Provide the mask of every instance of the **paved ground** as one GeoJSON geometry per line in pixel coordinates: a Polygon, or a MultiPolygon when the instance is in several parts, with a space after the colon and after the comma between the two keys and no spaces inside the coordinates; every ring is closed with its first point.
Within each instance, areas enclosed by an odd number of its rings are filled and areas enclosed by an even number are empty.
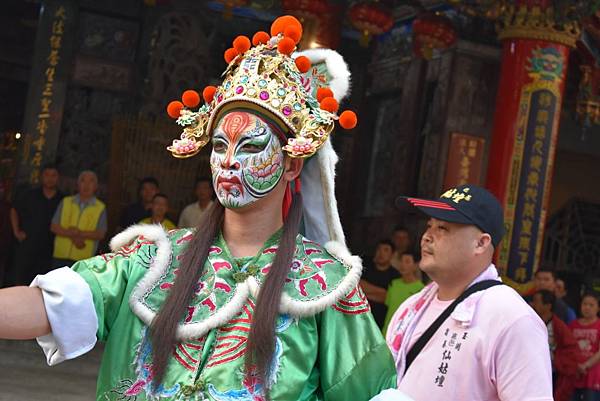
{"type": "Polygon", "coordinates": [[[101,345],[97,347],[89,353],[75,360],[67,361],[53,367],[48,366],[43,353],[35,341],[10,341],[0,340],[0,401],[94,401],[95,395],[96,379],[102,351],[101,345]]]}

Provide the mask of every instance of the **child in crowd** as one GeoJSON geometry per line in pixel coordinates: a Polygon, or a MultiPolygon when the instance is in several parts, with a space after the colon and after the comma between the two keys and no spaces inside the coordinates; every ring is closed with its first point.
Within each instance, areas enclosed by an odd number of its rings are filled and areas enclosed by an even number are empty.
{"type": "Polygon", "coordinates": [[[410,251],[404,251],[400,256],[398,268],[401,277],[392,280],[388,288],[385,301],[387,308],[387,312],[384,323],[383,332],[385,334],[390,321],[395,312],[402,303],[411,296],[419,292],[424,286],[420,278],[418,264],[420,259],[418,255],[410,251]]]}
{"type": "Polygon", "coordinates": [[[600,359],[600,354],[599,350],[600,338],[600,319],[598,319],[599,303],[597,294],[586,294],[581,301],[581,311],[582,317],[570,323],[569,327],[578,343],[584,362],[579,364],[579,377],[575,384],[576,390],[574,400],[579,401],[600,401],[600,359]]]}
{"type": "Polygon", "coordinates": [[[140,223],[147,224],[161,224],[165,230],[172,230],[178,227],[170,220],[166,216],[169,209],[168,197],[164,194],[160,193],[154,196],[151,209],[152,213],[151,217],[146,218],[140,221],[140,223]]]}

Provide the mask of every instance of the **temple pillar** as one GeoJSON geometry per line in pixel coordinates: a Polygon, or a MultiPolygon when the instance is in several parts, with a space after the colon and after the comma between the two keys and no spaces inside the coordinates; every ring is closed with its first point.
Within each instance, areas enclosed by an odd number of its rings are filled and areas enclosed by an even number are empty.
{"type": "Polygon", "coordinates": [[[538,268],[549,199],[562,101],[570,49],[574,47],[580,32],[577,22],[558,25],[549,0],[515,0],[501,19],[499,36],[502,41],[502,61],[488,168],[487,186],[499,199],[504,206],[506,235],[497,252],[497,266],[507,282],[524,294],[530,289],[533,275],[538,268]]]}
{"type": "Polygon", "coordinates": [[[62,122],[63,112],[69,78],[70,67],[72,60],[78,9],[77,3],[72,0],[44,0],[42,4],[36,36],[34,60],[31,69],[25,114],[22,130],[23,135],[21,152],[22,156],[17,171],[17,185],[37,185],[40,180],[40,172],[44,164],[55,162],[62,122]]]}

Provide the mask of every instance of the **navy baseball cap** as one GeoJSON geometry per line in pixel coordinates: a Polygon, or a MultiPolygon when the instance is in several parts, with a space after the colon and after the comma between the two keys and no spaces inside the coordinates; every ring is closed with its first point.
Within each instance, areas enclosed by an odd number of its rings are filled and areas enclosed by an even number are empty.
{"type": "Polygon", "coordinates": [[[499,244],[504,234],[504,219],[502,206],[495,196],[485,189],[477,186],[466,184],[448,190],[443,193],[438,200],[431,200],[409,197],[404,197],[404,199],[430,217],[444,221],[461,224],[474,225],[484,232],[491,236],[494,247],[499,244]]]}

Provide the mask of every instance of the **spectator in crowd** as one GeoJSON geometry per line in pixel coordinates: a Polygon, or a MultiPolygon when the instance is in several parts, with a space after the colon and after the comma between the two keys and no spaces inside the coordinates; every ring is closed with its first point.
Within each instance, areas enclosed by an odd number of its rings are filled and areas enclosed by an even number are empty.
{"type": "Polygon", "coordinates": [[[131,225],[136,224],[143,219],[151,216],[152,212],[152,207],[154,196],[159,193],[159,184],[156,178],[152,177],[144,177],[141,181],[138,188],[138,193],[139,197],[138,201],[127,206],[121,215],[120,224],[119,224],[122,229],[126,228],[131,225]]]}
{"type": "Polygon", "coordinates": [[[42,168],[41,175],[41,187],[31,189],[16,197],[10,212],[10,220],[13,234],[17,241],[13,265],[13,271],[16,284],[28,285],[36,275],[46,273],[52,269],[52,252],[54,240],[54,235],[50,228],[50,224],[59,204],[64,196],[58,189],[59,173],[55,165],[47,165],[42,168]]]}
{"type": "Polygon", "coordinates": [[[569,327],[579,347],[582,359],[582,363],[578,365],[579,375],[574,385],[576,386],[574,401],[600,401],[600,319],[598,319],[599,305],[598,295],[594,293],[590,293],[583,296],[580,310],[582,317],[570,323],[569,327]]]}
{"type": "Polygon", "coordinates": [[[553,311],[556,298],[553,292],[549,290],[543,289],[537,291],[532,297],[532,307],[544,322],[546,325],[548,333],[548,340],[551,356],[553,375],[554,401],[569,401],[574,389],[574,384],[576,377],[580,360],[577,343],[571,332],[567,326],[553,311]]]}
{"type": "Polygon", "coordinates": [[[554,292],[556,297],[564,300],[567,294],[566,286],[564,280],[557,278],[555,281],[555,290],[554,292]]]}
{"type": "Polygon", "coordinates": [[[4,182],[0,180],[0,287],[3,287],[5,283],[7,274],[12,238],[10,220],[10,212],[11,208],[10,204],[6,199],[6,188],[4,182]]]}
{"type": "Polygon", "coordinates": [[[398,277],[400,273],[391,266],[391,260],[395,249],[393,242],[386,240],[382,240],[377,243],[374,257],[372,263],[367,266],[360,281],[360,285],[368,298],[372,313],[379,328],[382,328],[386,314],[387,308],[385,304],[387,293],[387,289],[392,280],[398,277]]]}
{"type": "Polygon", "coordinates": [[[403,302],[411,296],[419,292],[424,286],[418,276],[418,264],[420,257],[415,253],[406,251],[401,254],[400,261],[399,272],[401,277],[393,280],[388,287],[385,302],[387,307],[387,311],[384,323],[383,332],[385,334],[388,325],[394,313],[403,302]]]}
{"type": "Polygon", "coordinates": [[[56,236],[54,243],[53,268],[57,268],[71,265],[76,261],[89,258],[96,254],[98,242],[104,238],[107,228],[106,205],[95,196],[98,186],[98,179],[94,172],[87,170],[80,173],[78,180],[78,193],[73,196],[67,196],[60,203],[52,219],[51,230],[56,236]]]}
{"type": "Polygon", "coordinates": [[[562,279],[558,278],[555,281],[555,289],[554,293],[557,299],[562,300],[567,306],[567,315],[571,322],[576,318],[576,314],[574,308],[572,308],[567,300],[567,291],[565,282],[562,279]]]}
{"type": "Polygon", "coordinates": [[[178,227],[182,228],[197,227],[203,214],[212,204],[212,197],[213,193],[212,188],[212,181],[206,177],[197,179],[195,186],[195,194],[197,201],[186,206],[180,215],[178,227]]]}
{"type": "Polygon", "coordinates": [[[141,220],[140,223],[147,224],[160,224],[166,230],[172,230],[177,228],[173,222],[166,217],[169,207],[168,197],[164,193],[159,193],[154,196],[152,203],[151,212],[152,212],[151,217],[146,218],[141,220]]]}
{"type": "Polygon", "coordinates": [[[392,259],[391,264],[396,270],[400,270],[401,261],[401,257],[404,252],[411,250],[412,244],[412,239],[410,234],[407,228],[399,226],[394,229],[392,236],[392,241],[394,245],[395,249],[392,259]]]}
{"type": "MultiPolygon", "coordinates": [[[[534,283],[535,291],[546,290],[554,293],[556,289],[556,274],[551,270],[542,268],[537,270],[534,276],[534,283]]],[[[570,312],[566,303],[561,298],[555,298],[553,313],[566,324],[568,324],[576,318],[575,312],[571,309],[570,312]]]]}

